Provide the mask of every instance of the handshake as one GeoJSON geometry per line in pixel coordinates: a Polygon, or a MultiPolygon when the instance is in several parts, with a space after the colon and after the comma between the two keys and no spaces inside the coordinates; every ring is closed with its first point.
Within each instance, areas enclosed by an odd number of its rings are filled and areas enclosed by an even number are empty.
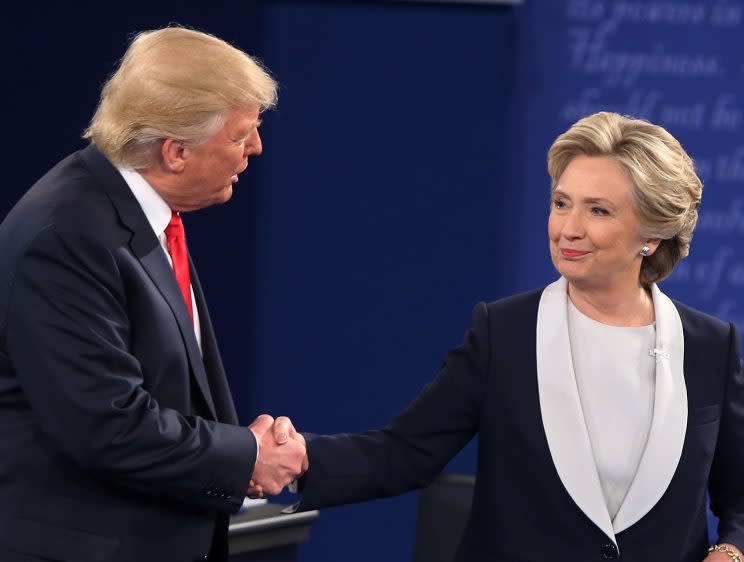
{"type": "Polygon", "coordinates": [[[255,436],[259,448],[259,452],[247,493],[249,498],[262,498],[266,495],[277,495],[288,485],[305,473],[309,466],[305,440],[301,434],[297,433],[290,419],[286,417],[279,417],[275,420],[270,415],[261,414],[249,427],[255,436]]]}

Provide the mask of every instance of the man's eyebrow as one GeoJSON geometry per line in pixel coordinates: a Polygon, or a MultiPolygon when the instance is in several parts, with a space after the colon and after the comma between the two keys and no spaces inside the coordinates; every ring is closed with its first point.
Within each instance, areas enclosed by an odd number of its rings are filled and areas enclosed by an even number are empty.
{"type": "Polygon", "coordinates": [[[259,117],[256,121],[246,128],[240,131],[245,133],[240,136],[244,136],[246,135],[252,130],[255,128],[259,128],[263,122],[259,117]]]}

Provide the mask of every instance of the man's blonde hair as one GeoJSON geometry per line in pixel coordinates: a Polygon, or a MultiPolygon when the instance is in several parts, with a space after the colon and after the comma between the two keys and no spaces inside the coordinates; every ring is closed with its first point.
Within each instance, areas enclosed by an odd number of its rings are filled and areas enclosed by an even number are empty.
{"type": "Polygon", "coordinates": [[[274,107],[277,101],[277,83],[257,60],[226,42],[211,35],[180,26],[138,33],[134,38],[115,72],[103,87],[99,105],[84,135],[116,165],[140,169],[147,168],[156,162],[158,142],[169,137],[197,144],[220,130],[228,111],[238,108],[257,108],[261,111],[274,107]]]}

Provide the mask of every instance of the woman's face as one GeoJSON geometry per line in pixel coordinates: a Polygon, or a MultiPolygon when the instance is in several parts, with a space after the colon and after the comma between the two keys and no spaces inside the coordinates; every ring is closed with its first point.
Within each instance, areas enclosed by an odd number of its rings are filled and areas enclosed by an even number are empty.
{"type": "Polygon", "coordinates": [[[640,224],[633,207],[631,192],[633,186],[628,174],[610,157],[592,157],[580,155],[572,159],[559,179],[552,196],[548,227],[552,260],[558,272],[577,288],[609,290],[640,286],[639,275],[642,259],[639,253],[646,240],[640,236],[640,224]]]}

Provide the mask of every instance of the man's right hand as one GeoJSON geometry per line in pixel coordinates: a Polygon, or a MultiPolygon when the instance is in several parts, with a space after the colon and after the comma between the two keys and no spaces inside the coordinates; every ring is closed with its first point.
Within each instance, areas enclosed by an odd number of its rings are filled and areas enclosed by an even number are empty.
{"type": "Polygon", "coordinates": [[[277,495],[296,478],[303,474],[307,467],[307,455],[303,440],[289,439],[279,445],[274,435],[274,419],[267,414],[259,415],[249,427],[254,434],[259,445],[259,455],[255,465],[251,484],[254,489],[259,488],[264,495],[277,495]]]}

